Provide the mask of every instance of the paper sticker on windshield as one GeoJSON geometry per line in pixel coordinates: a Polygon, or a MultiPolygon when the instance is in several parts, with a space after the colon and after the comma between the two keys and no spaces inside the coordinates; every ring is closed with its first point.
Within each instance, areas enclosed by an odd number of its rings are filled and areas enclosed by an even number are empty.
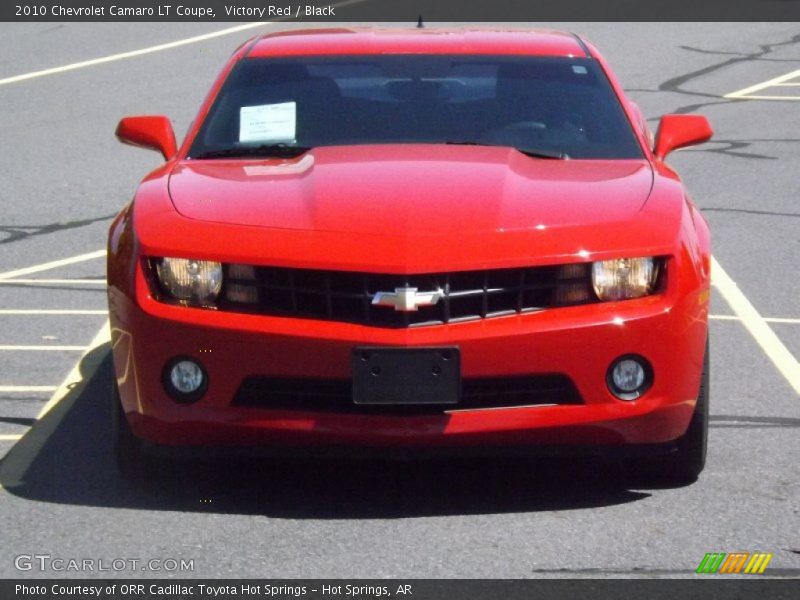
{"type": "Polygon", "coordinates": [[[286,102],[284,103],[241,107],[240,112],[240,125],[239,142],[290,142],[295,140],[296,132],[296,102],[286,102]]]}
{"type": "Polygon", "coordinates": [[[584,75],[588,73],[588,71],[586,67],[581,65],[573,65],[572,68],[573,72],[577,74],[584,75]]]}

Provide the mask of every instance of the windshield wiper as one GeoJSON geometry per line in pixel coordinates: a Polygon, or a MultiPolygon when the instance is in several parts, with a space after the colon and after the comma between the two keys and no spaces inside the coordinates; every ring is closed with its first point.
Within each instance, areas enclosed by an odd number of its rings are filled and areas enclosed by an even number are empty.
{"type": "MultiPolygon", "coordinates": [[[[536,158],[547,159],[561,160],[570,158],[568,154],[561,152],[515,147],[514,149],[528,156],[536,158]]],[[[465,145],[476,146],[499,147],[506,147],[499,144],[482,143],[482,142],[466,140],[449,140],[443,143],[450,145],[465,145]]]]}
{"type": "Polygon", "coordinates": [[[291,145],[283,143],[254,146],[246,146],[207,151],[191,157],[197,159],[231,158],[242,157],[266,157],[291,158],[299,156],[309,151],[310,147],[291,145]]]}
{"type": "Polygon", "coordinates": [[[517,151],[528,156],[536,158],[546,159],[565,160],[570,158],[568,154],[563,152],[549,151],[545,151],[537,149],[533,149],[514,147],[517,151]]]}

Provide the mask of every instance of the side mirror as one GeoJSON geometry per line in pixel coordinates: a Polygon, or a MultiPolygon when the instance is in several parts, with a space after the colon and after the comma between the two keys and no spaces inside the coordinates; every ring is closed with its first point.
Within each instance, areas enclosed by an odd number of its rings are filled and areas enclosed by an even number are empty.
{"type": "Polygon", "coordinates": [[[174,132],[169,119],[164,116],[135,116],[121,119],[116,129],[115,135],[123,143],[160,151],[166,160],[170,159],[176,154],[177,150],[174,132]]]}
{"type": "Polygon", "coordinates": [[[666,115],[661,118],[655,141],[654,153],[657,159],[662,160],[672,151],[681,148],[706,142],[712,137],[713,131],[707,119],[700,115],[673,115],[666,115]]]}

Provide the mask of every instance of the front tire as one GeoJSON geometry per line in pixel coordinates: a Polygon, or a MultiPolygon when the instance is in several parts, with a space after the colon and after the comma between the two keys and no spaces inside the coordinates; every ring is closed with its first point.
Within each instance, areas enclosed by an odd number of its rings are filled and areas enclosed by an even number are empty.
{"type": "Polygon", "coordinates": [[[139,477],[143,475],[145,468],[145,457],[143,452],[141,440],[135,436],[130,427],[122,407],[118,385],[114,382],[112,386],[112,429],[113,453],[118,471],[125,477],[139,477]]]}
{"type": "Polygon", "coordinates": [[[707,453],[709,417],[709,405],[710,385],[709,376],[710,368],[709,345],[707,340],[704,358],[699,391],[694,412],[686,433],[677,440],[677,449],[672,453],[666,456],[647,461],[643,464],[635,463],[637,470],[642,470],[644,474],[668,485],[685,485],[696,481],[699,475],[704,469],[707,453]]]}

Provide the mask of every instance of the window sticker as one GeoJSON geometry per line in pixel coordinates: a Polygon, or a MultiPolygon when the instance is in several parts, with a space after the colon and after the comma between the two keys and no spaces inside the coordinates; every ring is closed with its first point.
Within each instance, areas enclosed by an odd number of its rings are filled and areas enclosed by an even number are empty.
{"type": "Polygon", "coordinates": [[[296,102],[286,102],[282,103],[240,107],[240,123],[239,142],[294,142],[296,134],[296,102]]]}
{"type": "Polygon", "coordinates": [[[572,68],[573,72],[577,74],[584,75],[588,73],[588,71],[586,67],[581,65],[573,65],[572,68]]]}

